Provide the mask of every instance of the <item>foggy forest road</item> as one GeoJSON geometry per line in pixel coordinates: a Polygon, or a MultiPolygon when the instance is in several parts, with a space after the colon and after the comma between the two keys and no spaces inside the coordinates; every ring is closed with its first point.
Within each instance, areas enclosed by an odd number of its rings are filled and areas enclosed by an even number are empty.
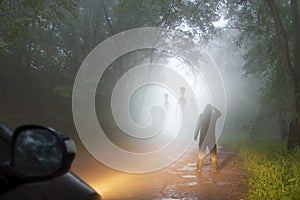
{"type": "MultiPolygon", "coordinates": [[[[206,157],[202,173],[196,172],[196,165],[198,154],[198,146],[194,143],[185,153],[182,157],[170,166],[162,170],[156,172],[139,175],[134,175],[114,171],[114,177],[117,177],[113,183],[117,182],[113,190],[108,193],[104,193],[102,196],[104,200],[115,199],[158,199],[165,200],[186,199],[217,200],[241,200],[248,190],[248,188],[245,181],[249,175],[240,167],[241,161],[240,157],[235,152],[227,150],[220,146],[218,146],[218,153],[219,173],[215,173],[211,170],[209,162],[209,156],[206,157]]],[[[101,195],[101,184],[99,184],[99,191],[101,195]]]]}

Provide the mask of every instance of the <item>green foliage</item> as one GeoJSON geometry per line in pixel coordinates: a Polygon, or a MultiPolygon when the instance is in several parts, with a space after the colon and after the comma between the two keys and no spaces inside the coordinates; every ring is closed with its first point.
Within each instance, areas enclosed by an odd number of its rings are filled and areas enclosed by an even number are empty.
{"type": "MultiPolygon", "coordinates": [[[[278,37],[276,33],[274,21],[270,13],[267,3],[264,1],[247,1],[243,4],[233,4],[229,6],[228,17],[231,17],[232,25],[242,31],[236,42],[240,47],[242,43],[246,50],[244,55],[245,63],[243,67],[246,76],[253,75],[259,76],[265,82],[260,91],[261,95],[260,99],[262,104],[266,104],[277,99],[281,96],[287,94],[286,91],[289,90],[289,84],[287,75],[283,64],[278,37]]],[[[288,3],[283,0],[279,6],[283,21],[289,31],[290,27],[290,17],[288,7],[288,3]]]]}
{"type": "Polygon", "coordinates": [[[209,1],[199,0],[194,1],[178,0],[149,0],[145,1],[135,0],[120,0],[118,4],[113,9],[117,18],[112,21],[117,29],[126,30],[130,28],[135,28],[145,26],[150,26],[170,28],[183,31],[187,34],[197,37],[200,35],[204,37],[209,37],[210,34],[215,33],[215,28],[212,23],[220,18],[219,8],[221,8],[225,1],[213,0],[209,1]]]}
{"type": "Polygon", "coordinates": [[[69,85],[59,85],[55,87],[54,88],[54,92],[55,92],[60,95],[67,98],[71,98],[72,94],[72,87],[69,85]]]}
{"type": "Polygon", "coordinates": [[[251,175],[248,181],[250,189],[246,199],[253,200],[259,199],[290,200],[300,199],[300,148],[295,148],[292,152],[288,152],[285,143],[270,139],[266,139],[258,142],[251,141],[243,142],[241,146],[240,154],[243,159],[245,168],[249,171],[251,175]]]}
{"type": "MultiPolygon", "coordinates": [[[[287,124],[292,113],[292,102],[293,98],[291,87],[291,80],[284,65],[282,54],[283,53],[280,45],[280,41],[275,27],[275,23],[268,4],[267,1],[241,1],[229,0],[227,6],[227,18],[230,19],[229,28],[235,28],[241,31],[241,33],[235,42],[237,46],[245,48],[244,55],[245,63],[243,67],[246,76],[255,76],[262,80],[262,84],[258,91],[260,95],[258,100],[261,106],[259,110],[246,126],[248,132],[255,135],[260,132],[259,128],[263,122],[263,120],[269,118],[273,115],[279,115],[279,120],[282,120],[281,127],[284,127],[283,124],[287,124]]],[[[291,14],[290,1],[286,0],[281,1],[275,1],[286,33],[289,44],[289,50],[293,50],[293,38],[291,20],[291,14]]],[[[282,128],[283,133],[285,128],[282,128]]]]}
{"type": "Polygon", "coordinates": [[[7,52],[11,49],[8,47],[20,47],[20,41],[24,35],[28,33],[32,28],[37,27],[46,28],[49,26],[49,22],[62,20],[67,12],[71,12],[77,4],[77,0],[52,1],[44,0],[32,0],[28,1],[24,0],[4,0],[0,2],[0,42],[0,52],[7,52]]]}

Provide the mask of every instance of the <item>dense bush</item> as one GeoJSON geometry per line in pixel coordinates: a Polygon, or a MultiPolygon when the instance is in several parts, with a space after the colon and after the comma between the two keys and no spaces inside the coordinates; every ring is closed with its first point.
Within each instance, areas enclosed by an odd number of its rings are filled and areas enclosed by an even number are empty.
{"type": "Polygon", "coordinates": [[[249,139],[243,139],[239,146],[239,152],[244,162],[243,163],[244,167],[249,171],[250,175],[248,182],[250,189],[245,199],[254,200],[261,199],[284,200],[300,200],[300,148],[297,148],[292,151],[288,151],[284,142],[276,140],[267,139],[256,141],[252,141],[249,139]]]}

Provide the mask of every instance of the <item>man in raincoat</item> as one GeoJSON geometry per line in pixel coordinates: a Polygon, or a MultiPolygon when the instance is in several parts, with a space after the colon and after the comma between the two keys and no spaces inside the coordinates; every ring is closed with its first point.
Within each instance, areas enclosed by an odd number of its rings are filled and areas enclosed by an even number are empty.
{"type": "Polygon", "coordinates": [[[214,172],[218,173],[217,152],[216,141],[215,132],[215,128],[217,119],[221,116],[221,112],[216,108],[210,104],[208,104],[205,108],[203,112],[199,117],[196,126],[194,139],[197,140],[197,138],[200,132],[199,147],[199,157],[197,165],[197,169],[200,173],[202,171],[202,167],[204,162],[206,148],[208,148],[210,152],[211,163],[212,169],[213,167],[214,172]]]}

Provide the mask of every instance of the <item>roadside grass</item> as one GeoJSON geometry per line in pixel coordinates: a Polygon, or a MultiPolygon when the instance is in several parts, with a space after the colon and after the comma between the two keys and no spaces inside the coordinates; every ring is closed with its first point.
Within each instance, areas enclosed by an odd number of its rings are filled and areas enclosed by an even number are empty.
{"type": "Polygon", "coordinates": [[[229,148],[238,151],[243,160],[242,166],[251,174],[248,180],[248,184],[250,189],[245,199],[250,200],[266,199],[279,200],[300,200],[300,148],[296,148],[290,152],[287,150],[285,142],[268,138],[264,138],[257,140],[252,140],[245,134],[241,134],[238,136],[221,138],[223,144],[229,148]]]}

